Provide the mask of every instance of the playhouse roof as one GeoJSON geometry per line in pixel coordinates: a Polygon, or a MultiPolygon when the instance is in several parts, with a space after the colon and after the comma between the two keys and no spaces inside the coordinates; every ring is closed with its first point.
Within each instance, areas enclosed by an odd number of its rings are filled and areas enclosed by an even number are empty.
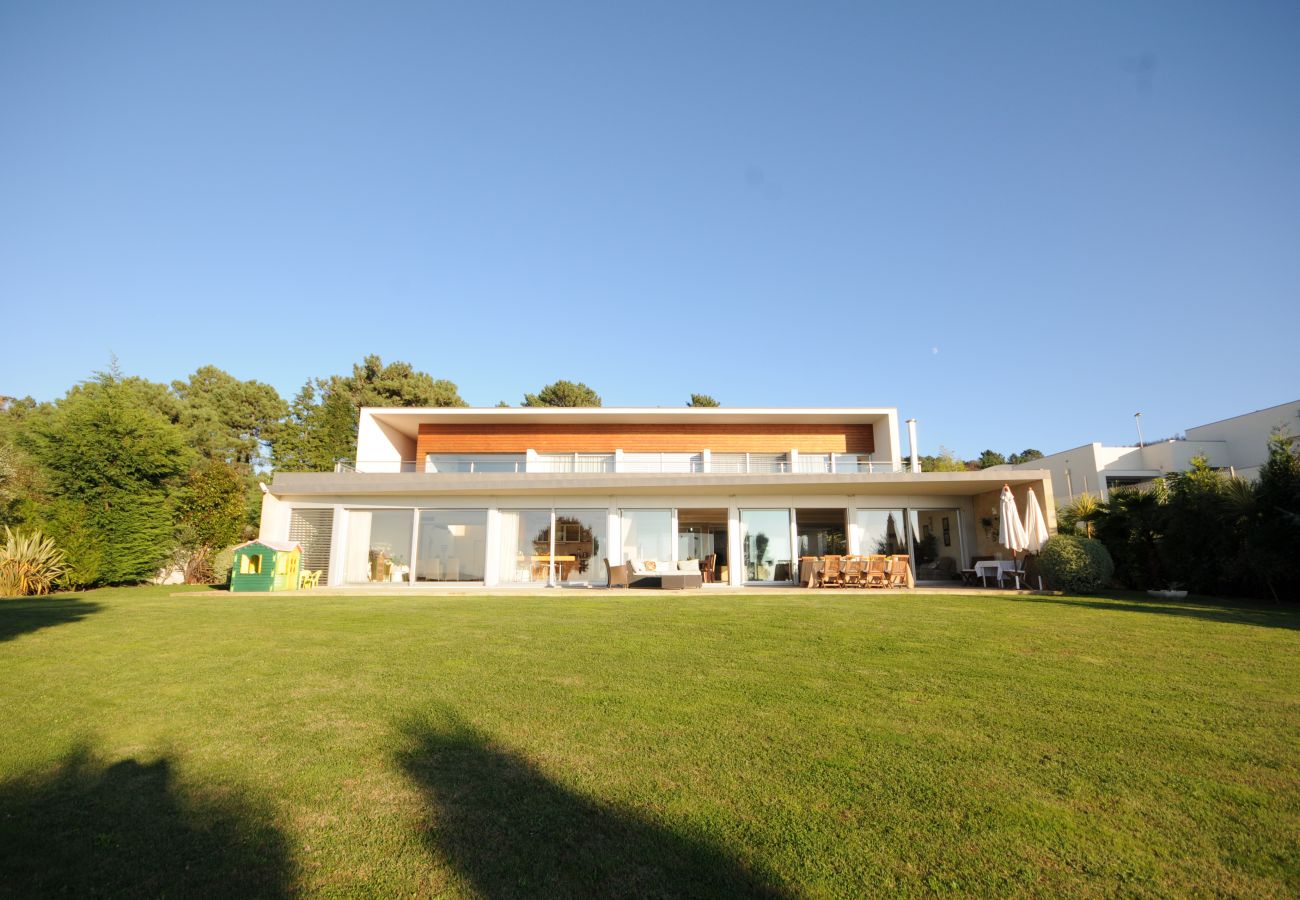
{"type": "Polygon", "coordinates": [[[279,551],[286,551],[301,550],[300,544],[296,542],[260,540],[249,541],[237,546],[232,549],[237,550],[256,545],[279,551]]]}

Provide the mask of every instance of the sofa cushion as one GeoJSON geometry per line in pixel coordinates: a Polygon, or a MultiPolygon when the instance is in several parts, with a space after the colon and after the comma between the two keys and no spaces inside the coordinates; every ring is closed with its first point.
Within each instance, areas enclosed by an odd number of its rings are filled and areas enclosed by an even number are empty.
{"type": "Polygon", "coordinates": [[[678,562],[678,572],[684,572],[696,573],[700,572],[700,561],[697,559],[683,560],[678,562]]]}
{"type": "Polygon", "coordinates": [[[637,575],[644,574],[647,570],[646,565],[644,561],[636,558],[628,558],[628,564],[631,568],[632,573],[637,575]]]}

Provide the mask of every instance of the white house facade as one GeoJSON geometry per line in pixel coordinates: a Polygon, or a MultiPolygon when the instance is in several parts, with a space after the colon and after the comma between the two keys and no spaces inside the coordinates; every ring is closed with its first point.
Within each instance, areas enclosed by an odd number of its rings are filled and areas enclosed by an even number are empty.
{"type": "Polygon", "coordinates": [[[304,548],[303,569],[320,569],[333,587],[480,585],[493,588],[547,585],[604,586],[609,567],[631,560],[710,560],[718,584],[733,587],[793,584],[800,557],[839,553],[910,553],[915,565],[947,556],[964,569],[972,557],[1000,555],[992,520],[1004,482],[1023,500],[1032,487],[1054,529],[1051,475],[1046,471],[923,473],[900,454],[898,414],[894,408],[808,409],[629,409],[605,408],[362,409],[356,461],[326,473],[277,473],[263,500],[261,539],[298,541],[304,548]]]}

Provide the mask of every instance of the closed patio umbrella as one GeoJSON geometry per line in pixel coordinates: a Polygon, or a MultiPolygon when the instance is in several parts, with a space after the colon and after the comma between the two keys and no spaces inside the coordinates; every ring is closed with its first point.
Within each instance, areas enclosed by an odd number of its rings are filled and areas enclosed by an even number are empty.
{"type": "Polygon", "coordinates": [[[1019,518],[1016,502],[1009,485],[1004,485],[1000,496],[999,531],[998,543],[1012,551],[1013,560],[1018,552],[1026,549],[1028,541],[1026,531],[1019,518]]]}
{"type": "Polygon", "coordinates": [[[1034,491],[1030,488],[1027,495],[1026,502],[1025,524],[1026,540],[1025,548],[1028,552],[1037,553],[1048,539],[1049,535],[1042,512],[1034,491]]]}

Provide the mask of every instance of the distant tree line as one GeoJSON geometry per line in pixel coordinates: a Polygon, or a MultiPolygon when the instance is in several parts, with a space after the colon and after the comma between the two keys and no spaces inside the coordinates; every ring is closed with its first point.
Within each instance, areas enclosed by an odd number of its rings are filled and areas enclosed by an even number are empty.
{"type": "MultiPolygon", "coordinates": [[[[202,582],[225,576],[217,554],[257,533],[261,486],[274,470],[329,471],[354,455],[361,407],[465,407],[456,385],[399,361],[386,364],[371,354],[348,373],[310,378],[289,403],[272,386],[253,380],[243,381],[214,366],[204,366],[184,380],[165,384],[123,374],[115,363],[51,403],[0,396],[0,525],[26,535],[38,532],[53,541],[59,552],[58,586],[73,587],[135,583],[153,578],[169,563],[183,569],[187,581],[202,582]]],[[[584,383],[560,380],[522,397],[522,407],[600,407],[601,397],[584,383]]],[[[716,399],[693,393],[688,406],[717,406],[716,399]]],[[[5,544],[0,543],[0,566],[4,565],[5,544]]]]}
{"type": "Polygon", "coordinates": [[[1030,448],[1017,453],[1005,455],[989,449],[984,450],[977,458],[969,460],[961,460],[949,449],[940,444],[939,453],[934,455],[920,455],[919,459],[923,472],[977,471],[995,466],[1007,464],[1015,465],[1041,459],[1044,455],[1041,451],[1030,448]]]}

